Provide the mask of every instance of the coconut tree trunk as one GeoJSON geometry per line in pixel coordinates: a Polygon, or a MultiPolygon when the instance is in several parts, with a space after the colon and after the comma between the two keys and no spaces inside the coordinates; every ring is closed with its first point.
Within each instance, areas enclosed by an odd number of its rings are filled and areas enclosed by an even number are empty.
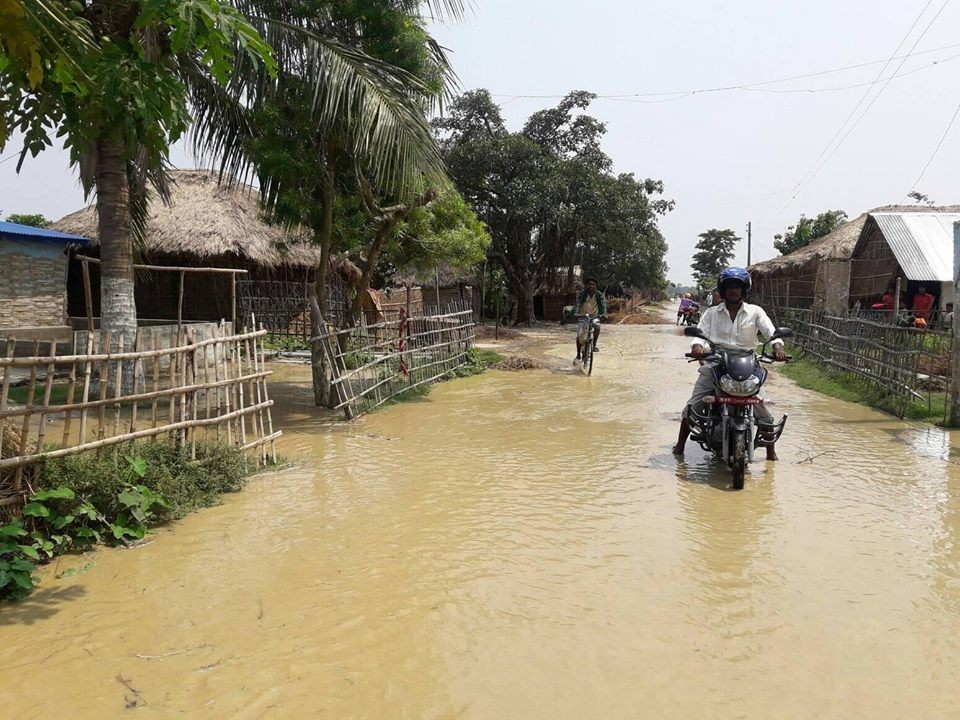
{"type": "Polygon", "coordinates": [[[328,318],[328,304],[327,279],[329,270],[333,225],[333,209],[335,198],[335,190],[333,172],[327,170],[324,174],[322,199],[323,205],[323,215],[319,235],[321,254],[320,260],[315,275],[315,282],[319,311],[324,319],[328,318]]]}
{"type": "Polygon", "coordinates": [[[102,138],[97,141],[97,168],[96,175],[98,226],[101,250],[101,330],[112,332],[112,342],[115,347],[123,336],[125,350],[133,349],[136,341],[137,317],[134,292],[133,247],[128,183],[122,143],[112,139],[102,138]]]}

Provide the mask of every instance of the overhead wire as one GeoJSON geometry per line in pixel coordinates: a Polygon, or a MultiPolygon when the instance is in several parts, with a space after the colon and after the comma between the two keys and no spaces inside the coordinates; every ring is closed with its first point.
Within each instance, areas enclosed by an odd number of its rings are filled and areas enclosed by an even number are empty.
{"type": "Polygon", "coordinates": [[[914,192],[940,150],[942,146],[949,134],[960,112],[960,105],[959,103],[944,132],[932,153],[918,176],[911,186],[910,189],[901,202],[905,202],[909,197],[910,192],[914,192]]]}
{"type": "Polygon", "coordinates": [[[890,65],[896,58],[898,53],[934,0],[928,0],[890,57],[878,74],[820,154],[794,187],[790,196],[757,224],[762,225],[781,214],[789,205],[818,174],[836,153],[844,142],[863,119],[882,94],[893,78],[900,70],[913,51],[942,13],[951,0],[945,0],[938,11],[928,23],[905,55],[901,56],[901,62],[876,93],[850,126],[849,124],[890,65]]]}
{"type": "MultiPolygon", "coordinates": [[[[665,98],[670,101],[693,95],[740,90],[746,90],[798,80],[838,73],[885,63],[885,67],[895,60],[905,60],[911,57],[917,57],[960,47],[960,43],[953,44],[893,57],[885,60],[876,60],[830,69],[794,75],[775,79],[739,84],[671,91],[598,94],[597,99],[616,100],[628,100],[634,98],[665,98]]],[[[525,94],[491,93],[492,97],[515,99],[563,99],[565,94],[525,94]]],[[[955,59],[956,55],[943,61],[934,62],[929,66],[955,59]]],[[[929,0],[928,5],[934,2],[929,0]]]]}

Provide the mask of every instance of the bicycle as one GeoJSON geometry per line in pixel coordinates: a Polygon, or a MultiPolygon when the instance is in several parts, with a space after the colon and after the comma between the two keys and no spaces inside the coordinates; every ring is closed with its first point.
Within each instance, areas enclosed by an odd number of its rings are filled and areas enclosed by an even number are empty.
{"type": "Polygon", "coordinates": [[[578,330],[578,340],[582,343],[581,350],[581,356],[579,364],[579,369],[589,377],[592,373],[593,362],[594,354],[594,338],[595,330],[600,327],[601,322],[599,316],[585,315],[577,315],[577,321],[586,320],[578,330]]]}

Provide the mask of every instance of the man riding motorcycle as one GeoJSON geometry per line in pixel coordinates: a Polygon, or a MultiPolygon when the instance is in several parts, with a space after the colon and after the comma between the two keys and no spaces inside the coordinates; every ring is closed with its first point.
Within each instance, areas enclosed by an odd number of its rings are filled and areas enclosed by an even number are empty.
{"type": "Polygon", "coordinates": [[[699,310],[699,305],[693,298],[692,294],[688,292],[683,295],[681,299],[677,314],[677,325],[680,325],[684,320],[685,315],[699,310]]]}
{"type": "MultiPolygon", "coordinates": [[[[761,307],[743,302],[751,287],[751,277],[744,268],[730,267],[721,272],[718,279],[718,290],[724,302],[710,307],[702,314],[698,327],[708,337],[716,341],[719,347],[734,350],[755,350],[758,332],[769,338],[775,333],[775,326],[761,307]]],[[[691,430],[689,415],[691,406],[699,412],[703,412],[704,398],[715,393],[712,365],[703,363],[702,358],[709,354],[701,339],[694,339],[690,353],[702,361],[693,393],[684,410],[677,443],[673,450],[673,454],[682,455],[691,430]]],[[[763,404],[754,407],[754,414],[760,423],[772,424],[773,416],[763,404]]],[[[775,340],[771,343],[775,359],[783,362],[786,358],[782,340],[775,340]]],[[[768,460],[778,460],[773,443],[766,446],[768,460]]]]}
{"type": "MultiPolygon", "coordinates": [[[[589,333],[590,317],[604,317],[607,311],[605,296],[597,290],[598,285],[595,278],[588,277],[585,282],[585,287],[576,296],[574,314],[579,317],[576,338],[577,360],[581,359],[582,348],[584,343],[582,336],[589,341],[586,337],[589,333]]],[[[597,343],[601,329],[595,326],[592,341],[592,348],[594,353],[600,352],[597,343]]]]}

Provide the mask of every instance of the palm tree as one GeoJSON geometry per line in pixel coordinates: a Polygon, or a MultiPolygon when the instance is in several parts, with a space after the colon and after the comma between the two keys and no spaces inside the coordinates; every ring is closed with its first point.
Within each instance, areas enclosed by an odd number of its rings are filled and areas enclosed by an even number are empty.
{"type": "MultiPolygon", "coordinates": [[[[346,115],[350,151],[361,157],[383,186],[401,192],[444,174],[413,77],[336,40],[325,32],[322,15],[311,22],[299,21],[292,3],[249,0],[218,2],[214,13],[206,3],[152,2],[148,7],[135,0],[90,0],[61,5],[44,0],[7,0],[18,23],[0,32],[0,108],[0,151],[14,128],[23,131],[26,141],[19,164],[28,151],[34,155],[52,143],[48,128],[58,127],[88,195],[95,191],[101,247],[101,326],[132,348],[136,334],[133,264],[134,237],[144,232],[148,181],[163,199],[167,194],[167,160],[170,145],[193,123],[191,138],[195,151],[219,166],[225,178],[241,177],[252,169],[243,146],[250,133],[249,106],[277,76],[272,44],[280,60],[296,63],[314,89],[312,110],[319,126],[343,129],[346,115]]],[[[463,0],[435,0],[427,4],[431,11],[457,17],[466,9],[463,0]]],[[[400,4],[416,9],[421,3],[398,0],[400,4]]]]}

